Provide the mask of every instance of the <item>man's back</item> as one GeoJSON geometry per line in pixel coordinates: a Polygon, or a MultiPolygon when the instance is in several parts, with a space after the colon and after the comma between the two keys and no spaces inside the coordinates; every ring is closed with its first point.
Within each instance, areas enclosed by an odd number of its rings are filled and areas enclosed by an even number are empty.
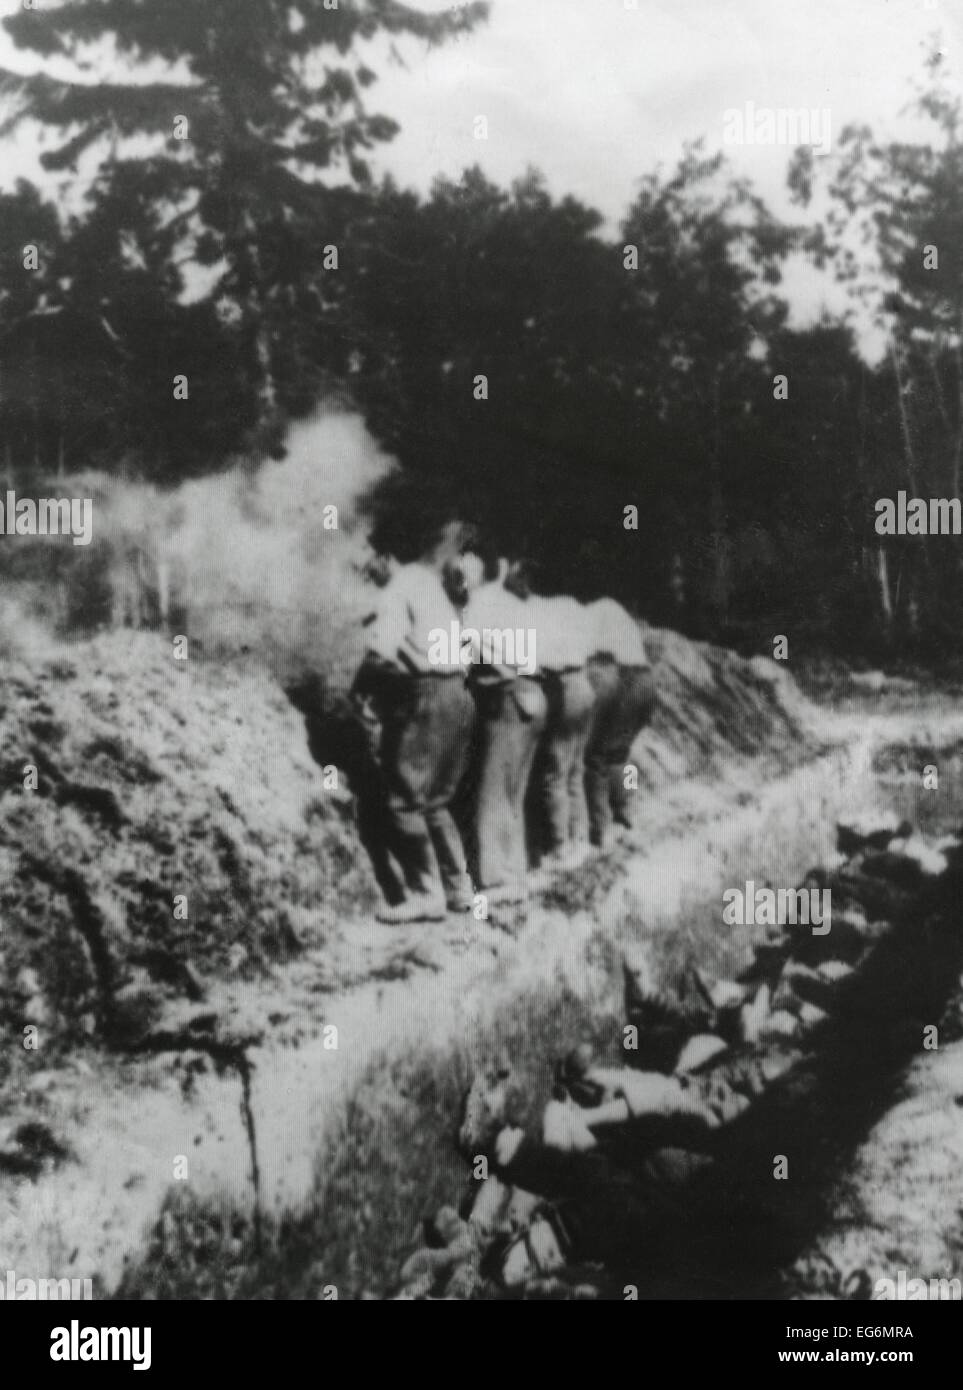
{"type": "Polygon", "coordinates": [[[443,632],[448,638],[452,623],[458,622],[458,612],[447,595],[438,572],[425,564],[416,562],[399,567],[379,595],[374,621],[368,634],[368,649],[382,659],[410,673],[446,672],[463,669],[456,651],[448,651],[448,661],[438,662],[428,659],[432,646],[431,633],[443,632]]]}
{"type": "Polygon", "coordinates": [[[585,611],[589,626],[592,655],[608,655],[621,665],[634,666],[645,666],[649,665],[639,625],[623,606],[611,598],[603,598],[587,605],[585,611]]]}
{"type": "Polygon", "coordinates": [[[486,675],[503,680],[510,679],[521,671],[530,672],[533,655],[527,633],[531,625],[528,603],[505,589],[499,580],[482,585],[473,591],[462,616],[462,629],[479,636],[473,659],[481,663],[475,673],[476,679],[485,679],[486,675]]]}
{"type": "Polygon", "coordinates": [[[570,596],[535,597],[528,601],[529,623],[536,633],[538,666],[547,671],[561,671],[583,666],[590,653],[591,642],[584,607],[570,596]]]}

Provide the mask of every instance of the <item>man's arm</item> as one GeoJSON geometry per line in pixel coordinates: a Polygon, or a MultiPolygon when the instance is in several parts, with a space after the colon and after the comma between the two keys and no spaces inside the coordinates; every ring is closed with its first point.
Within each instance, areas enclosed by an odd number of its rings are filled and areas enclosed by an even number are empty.
{"type": "Polygon", "coordinates": [[[399,652],[408,635],[410,624],[409,606],[401,593],[393,591],[390,584],[381,594],[372,620],[367,627],[366,638],[366,651],[377,660],[397,668],[399,664],[399,652]]]}

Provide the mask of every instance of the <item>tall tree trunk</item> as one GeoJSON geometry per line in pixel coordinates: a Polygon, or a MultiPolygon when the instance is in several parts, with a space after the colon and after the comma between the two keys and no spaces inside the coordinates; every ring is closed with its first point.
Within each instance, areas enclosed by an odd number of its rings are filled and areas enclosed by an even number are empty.
{"type": "Polygon", "coordinates": [[[262,269],[258,240],[259,230],[249,209],[245,208],[240,215],[235,237],[234,256],[239,287],[242,296],[244,328],[253,353],[253,364],[256,375],[257,420],[255,433],[270,433],[277,419],[277,386],[273,368],[271,337],[265,300],[262,269]]]}
{"type": "Polygon", "coordinates": [[[890,353],[896,387],[897,402],[904,448],[904,459],[909,490],[913,496],[918,495],[918,480],[916,460],[909,417],[904,396],[902,375],[895,338],[890,345],[890,353]]]}
{"type": "Polygon", "coordinates": [[[877,613],[885,634],[888,638],[892,620],[892,614],[884,556],[877,542],[876,549],[866,543],[866,534],[869,523],[869,500],[870,490],[866,456],[867,418],[867,371],[864,364],[860,370],[859,398],[857,403],[856,496],[864,514],[856,534],[859,548],[856,563],[860,570],[860,586],[862,594],[866,596],[871,610],[877,613]]]}
{"type": "Polygon", "coordinates": [[[722,480],[721,445],[721,367],[714,376],[712,405],[713,417],[712,446],[710,456],[710,527],[712,550],[712,605],[720,622],[727,623],[729,619],[731,580],[729,542],[726,525],[725,501],[722,480]]]}
{"type": "MultiPolygon", "coordinates": [[[[957,390],[958,398],[955,443],[952,469],[953,489],[952,496],[960,498],[961,478],[961,470],[963,470],[963,346],[959,336],[955,346],[955,356],[957,375],[957,390]]],[[[963,323],[960,330],[963,331],[963,323]]]]}
{"type": "MultiPolygon", "coordinates": [[[[929,535],[918,537],[920,565],[910,563],[906,587],[908,599],[905,609],[907,625],[914,634],[918,631],[920,613],[914,595],[921,590],[926,594],[930,606],[938,606],[940,601],[940,588],[938,580],[934,582],[930,552],[930,540],[929,535]],[[922,572],[922,584],[916,583],[915,574],[918,569],[922,572]]],[[[890,354],[894,373],[906,472],[909,489],[912,496],[919,496],[919,475],[910,419],[904,394],[902,374],[896,337],[890,342],[890,354]]],[[[910,557],[904,553],[903,562],[910,557]]],[[[899,575],[902,579],[902,562],[899,575]]]]}
{"type": "Polygon", "coordinates": [[[259,373],[258,392],[259,411],[263,420],[273,421],[277,414],[277,387],[272,364],[270,335],[266,326],[260,303],[256,303],[252,315],[256,325],[254,339],[256,361],[259,373]]]}
{"type": "Polygon", "coordinates": [[[876,552],[879,608],[882,617],[884,633],[887,639],[891,638],[893,623],[893,605],[890,584],[887,554],[885,547],[881,543],[877,543],[876,552]]]}
{"type": "Polygon", "coordinates": [[[675,552],[671,557],[669,573],[669,593],[674,613],[680,616],[684,613],[686,606],[686,575],[684,559],[680,552],[675,552]]]}

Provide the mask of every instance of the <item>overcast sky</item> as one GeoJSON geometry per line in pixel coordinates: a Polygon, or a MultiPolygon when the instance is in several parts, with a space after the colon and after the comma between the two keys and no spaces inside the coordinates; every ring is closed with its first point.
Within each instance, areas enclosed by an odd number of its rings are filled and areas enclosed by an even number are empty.
{"type": "MultiPolygon", "coordinates": [[[[723,145],[725,111],[754,102],[756,107],[828,109],[833,139],[847,122],[858,119],[894,136],[912,130],[900,111],[911,97],[911,79],[920,75],[926,37],[939,32],[949,69],[959,71],[963,44],[963,0],[753,0],[636,0],[557,0],[493,0],[490,19],[469,36],[427,52],[418,44],[405,47],[406,66],[380,63],[380,80],[369,94],[370,104],[399,120],[402,133],[378,155],[378,166],[424,191],[439,172],[454,176],[474,162],[503,184],[533,164],[544,172],[554,193],[572,192],[616,222],[634,195],[639,177],[661,162],[671,166],[686,139],[705,136],[710,151],[723,145]],[[487,117],[488,139],[474,138],[477,116],[487,117]]],[[[729,145],[726,150],[738,171],[750,174],[776,211],[787,211],[784,184],[788,150],[781,146],[729,145]]],[[[35,152],[23,141],[0,149],[0,178],[8,185],[19,172],[37,178],[35,152]]],[[[0,63],[23,66],[24,60],[0,34],[0,63]]],[[[800,281],[793,293],[815,311],[814,288],[800,281]]],[[[439,11],[449,8],[438,0],[416,0],[421,9],[439,11]]],[[[19,9],[19,0],[0,0],[0,15],[19,9]]]]}
{"type": "MultiPolygon", "coordinates": [[[[834,133],[855,118],[898,131],[900,109],[910,97],[910,80],[922,72],[922,43],[938,31],[949,63],[963,34],[962,0],[943,0],[932,10],[921,0],[638,0],[638,9],[625,9],[625,0],[494,0],[490,21],[467,38],[420,58],[408,71],[385,70],[377,90],[381,106],[401,122],[402,131],[383,160],[402,180],[426,188],[435,172],[453,174],[474,161],[505,182],[531,162],[543,169],[556,191],[571,191],[616,219],[632,198],[637,178],[661,160],[672,162],[686,139],[705,135],[711,149],[722,145],[724,110],[746,106],[830,109],[834,133]],[[472,123],[478,113],[489,118],[488,142],[474,139],[472,123]]],[[[782,196],[787,150],[759,147],[729,148],[734,164],[753,175],[773,202],[782,196]]],[[[424,0],[421,8],[443,10],[446,5],[424,0]]]]}

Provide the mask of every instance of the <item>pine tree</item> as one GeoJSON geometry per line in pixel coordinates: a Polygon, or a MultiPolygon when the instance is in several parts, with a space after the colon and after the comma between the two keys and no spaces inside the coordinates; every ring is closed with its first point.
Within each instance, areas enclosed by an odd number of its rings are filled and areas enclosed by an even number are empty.
{"type": "MultiPolygon", "coordinates": [[[[5,135],[28,119],[56,131],[57,145],[43,155],[47,170],[76,172],[81,156],[93,149],[101,158],[92,194],[96,204],[122,185],[126,199],[164,214],[158,236],[178,244],[171,265],[193,264],[208,268],[208,293],[223,320],[236,324],[262,423],[277,418],[279,407],[278,363],[281,341],[298,317],[324,314],[324,257],[326,212],[332,183],[369,186],[368,153],[398,131],[394,121],[365,109],[364,92],[377,77],[365,58],[373,50],[409,36],[433,44],[469,30],[488,13],[486,3],[471,3],[445,14],[428,16],[396,0],[78,0],[56,6],[26,9],[3,23],[16,45],[46,60],[47,70],[27,76],[0,68],[0,94],[14,103],[0,130],[5,135]]],[[[149,259],[153,248],[138,247],[135,253],[149,259]]]]}

